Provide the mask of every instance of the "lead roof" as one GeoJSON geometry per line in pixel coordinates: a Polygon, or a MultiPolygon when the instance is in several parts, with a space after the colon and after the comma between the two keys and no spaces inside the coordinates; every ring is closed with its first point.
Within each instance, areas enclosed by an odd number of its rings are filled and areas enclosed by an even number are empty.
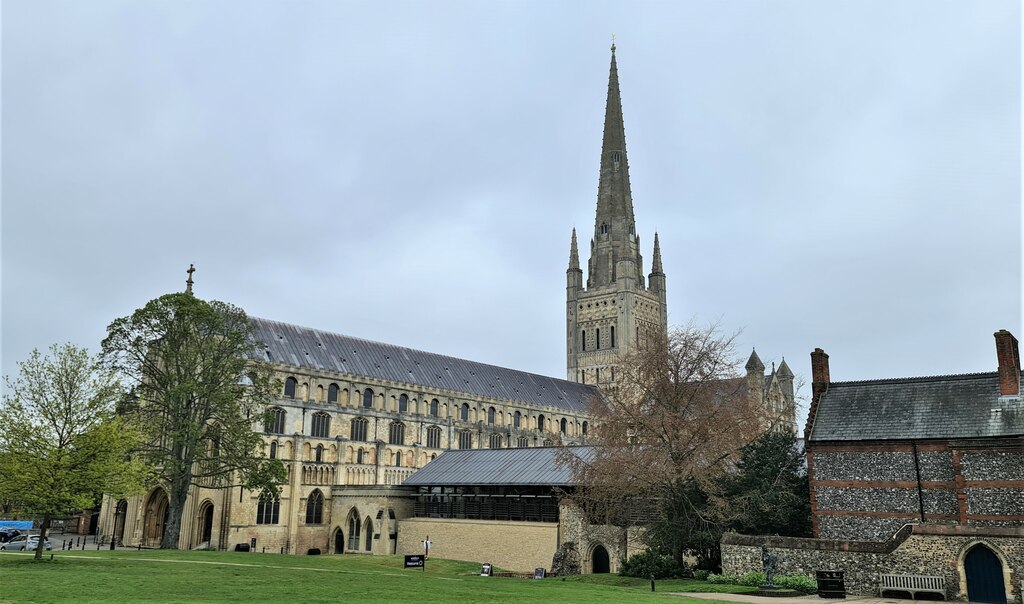
{"type": "Polygon", "coordinates": [[[831,383],[818,402],[809,441],[892,440],[1008,437],[1024,435],[1024,401],[1019,397],[1004,397],[1000,394],[998,373],[973,374],[831,383]]]}
{"type": "Polygon", "coordinates": [[[585,413],[592,398],[599,395],[599,391],[593,386],[384,343],[253,317],[257,338],[265,347],[265,359],[274,363],[321,372],[336,372],[356,379],[386,380],[406,384],[413,390],[447,390],[455,393],[557,408],[568,412],[585,413]]]}
{"type": "Polygon", "coordinates": [[[489,486],[493,485],[508,486],[565,486],[574,484],[570,469],[558,455],[563,451],[570,453],[585,461],[592,461],[596,449],[588,446],[552,447],[450,450],[443,453],[404,481],[403,486],[489,486]]]}

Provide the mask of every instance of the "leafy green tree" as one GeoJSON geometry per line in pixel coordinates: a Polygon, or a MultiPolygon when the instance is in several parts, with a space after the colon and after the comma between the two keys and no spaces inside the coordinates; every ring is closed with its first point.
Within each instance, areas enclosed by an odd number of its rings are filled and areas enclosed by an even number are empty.
{"type": "MultiPolygon", "coordinates": [[[[128,457],[138,433],[115,414],[115,404],[122,394],[118,380],[84,349],[66,344],[51,346],[47,356],[35,349],[26,361],[19,363],[18,378],[4,377],[9,394],[4,394],[0,415],[0,488],[18,508],[30,514],[42,516],[41,535],[45,539],[52,519],[74,510],[91,508],[104,492],[127,496],[141,489],[148,471],[142,461],[128,457]]],[[[40,539],[35,555],[36,559],[42,558],[44,539],[40,539]]]]}
{"type": "Polygon", "coordinates": [[[797,445],[795,435],[788,431],[770,431],[743,448],[735,470],[726,480],[724,490],[729,511],[731,530],[749,535],[777,535],[803,537],[811,537],[811,522],[808,479],[803,463],[803,456],[797,445]]]}
{"type": "Polygon", "coordinates": [[[266,405],[278,390],[268,364],[261,360],[262,347],[256,340],[253,324],[242,309],[223,302],[202,300],[186,292],[161,296],[130,315],[111,322],[103,346],[104,356],[132,388],[134,396],[123,408],[145,434],[136,452],[155,468],[158,480],[168,491],[168,515],[160,548],[177,549],[186,498],[191,487],[224,488],[237,485],[276,492],[286,475],[282,462],[261,457],[262,438],[253,428],[262,426],[266,418],[266,405]]]}

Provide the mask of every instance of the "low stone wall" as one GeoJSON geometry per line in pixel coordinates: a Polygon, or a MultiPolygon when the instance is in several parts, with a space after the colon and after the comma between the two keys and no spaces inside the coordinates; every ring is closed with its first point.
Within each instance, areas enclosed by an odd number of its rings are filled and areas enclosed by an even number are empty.
{"type": "Polygon", "coordinates": [[[980,528],[960,526],[906,525],[885,543],[755,536],[728,534],[721,541],[723,573],[740,575],[762,570],[761,545],[767,544],[771,552],[779,557],[778,573],[788,575],[800,574],[813,577],[815,569],[843,570],[848,593],[858,595],[878,595],[879,573],[894,573],[941,576],[945,578],[948,599],[967,600],[967,588],[963,560],[968,550],[979,542],[993,550],[1002,561],[1008,602],[1021,603],[1021,582],[1024,578],[1024,528],[980,528]]]}
{"type": "Polygon", "coordinates": [[[429,536],[432,543],[430,554],[439,558],[474,561],[480,563],[489,563],[508,571],[529,572],[538,567],[550,568],[553,556],[558,546],[558,524],[540,522],[421,518],[409,518],[399,521],[397,554],[418,554],[423,552],[422,541],[429,536]]]}

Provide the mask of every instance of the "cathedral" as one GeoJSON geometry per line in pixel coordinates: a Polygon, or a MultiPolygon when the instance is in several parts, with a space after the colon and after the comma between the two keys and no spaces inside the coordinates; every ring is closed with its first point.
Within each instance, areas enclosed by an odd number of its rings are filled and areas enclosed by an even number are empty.
{"type": "MultiPolygon", "coordinates": [[[[289,477],[276,497],[235,486],[222,489],[193,488],[184,511],[179,548],[226,550],[244,546],[252,551],[300,554],[309,552],[389,554],[418,552],[427,535],[438,545],[435,554],[457,559],[478,559],[499,543],[516,545],[504,560],[493,554],[488,559],[501,567],[527,569],[549,565],[553,553],[578,529],[579,520],[550,490],[567,479],[552,470],[554,447],[586,444],[592,420],[587,410],[615,388],[617,362],[649,335],[667,332],[666,283],[658,237],[654,236],[650,274],[646,275],[633,210],[615,49],[613,45],[608,85],[595,223],[584,282],[575,229],[572,233],[567,275],[566,324],[567,375],[565,380],[264,319],[254,319],[267,361],[283,385],[264,430],[264,455],[283,461],[289,477]],[[419,472],[448,451],[447,456],[429,474],[419,472]],[[500,468],[518,468],[514,474],[501,474],[500,468]],[[465,482],[475,472],[481,476],[476,482],[465,482]]],[[[163,534],[168,500],[166,491],[158,485],[143,495],[117,500],[106,496],[100,515],[100,535],[127,546],[157,547],[163,534]]],[[[764,402],[766,417],[785,417],[793,424],[793,377],[785,363],[768,374],[754,352],[747,364],[747,387],[764,402]]],[[[594,558],[592,569],[613,569],[621,552],[597,539],[582,556],[594,558]]]]}

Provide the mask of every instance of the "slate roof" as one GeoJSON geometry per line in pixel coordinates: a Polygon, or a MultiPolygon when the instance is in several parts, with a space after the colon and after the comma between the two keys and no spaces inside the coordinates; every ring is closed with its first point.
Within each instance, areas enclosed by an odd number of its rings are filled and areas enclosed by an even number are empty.
{"type": "Polygon", "coordinates": [[[398,346],[371,341],[270,320],[252,317],[259,338],[266,347],[267,361],[310,370],[336,372],[352,377],[385,380],[408,384],[411,389],[445,390],[488,398],[508,400],[556,408],[570,412],[585,413],[591,398],[599,395],[599,391],[593,386],[398,346]]]}
{"type": "Polygon", "coordinates": [[[595,448],[587,446],[570,447],[553,447],[451,450],[443,453],[404,481],[403,486],[488,486],[492,485],[511,486],[563,486],[572,484],[570,468],[559,462],[558,453],[567,449],[582,459],[589,461],[594,458],[595,448]]]}
{"type": "Polygon", "coordinates": [[[809,441],[890,440],[1007,437],[1024,435],[1024,401],[1019,397],[1000,397],[998,373],[980,373],[975,374],[829,383],[827,392],[819,399],[809,441]]]}

